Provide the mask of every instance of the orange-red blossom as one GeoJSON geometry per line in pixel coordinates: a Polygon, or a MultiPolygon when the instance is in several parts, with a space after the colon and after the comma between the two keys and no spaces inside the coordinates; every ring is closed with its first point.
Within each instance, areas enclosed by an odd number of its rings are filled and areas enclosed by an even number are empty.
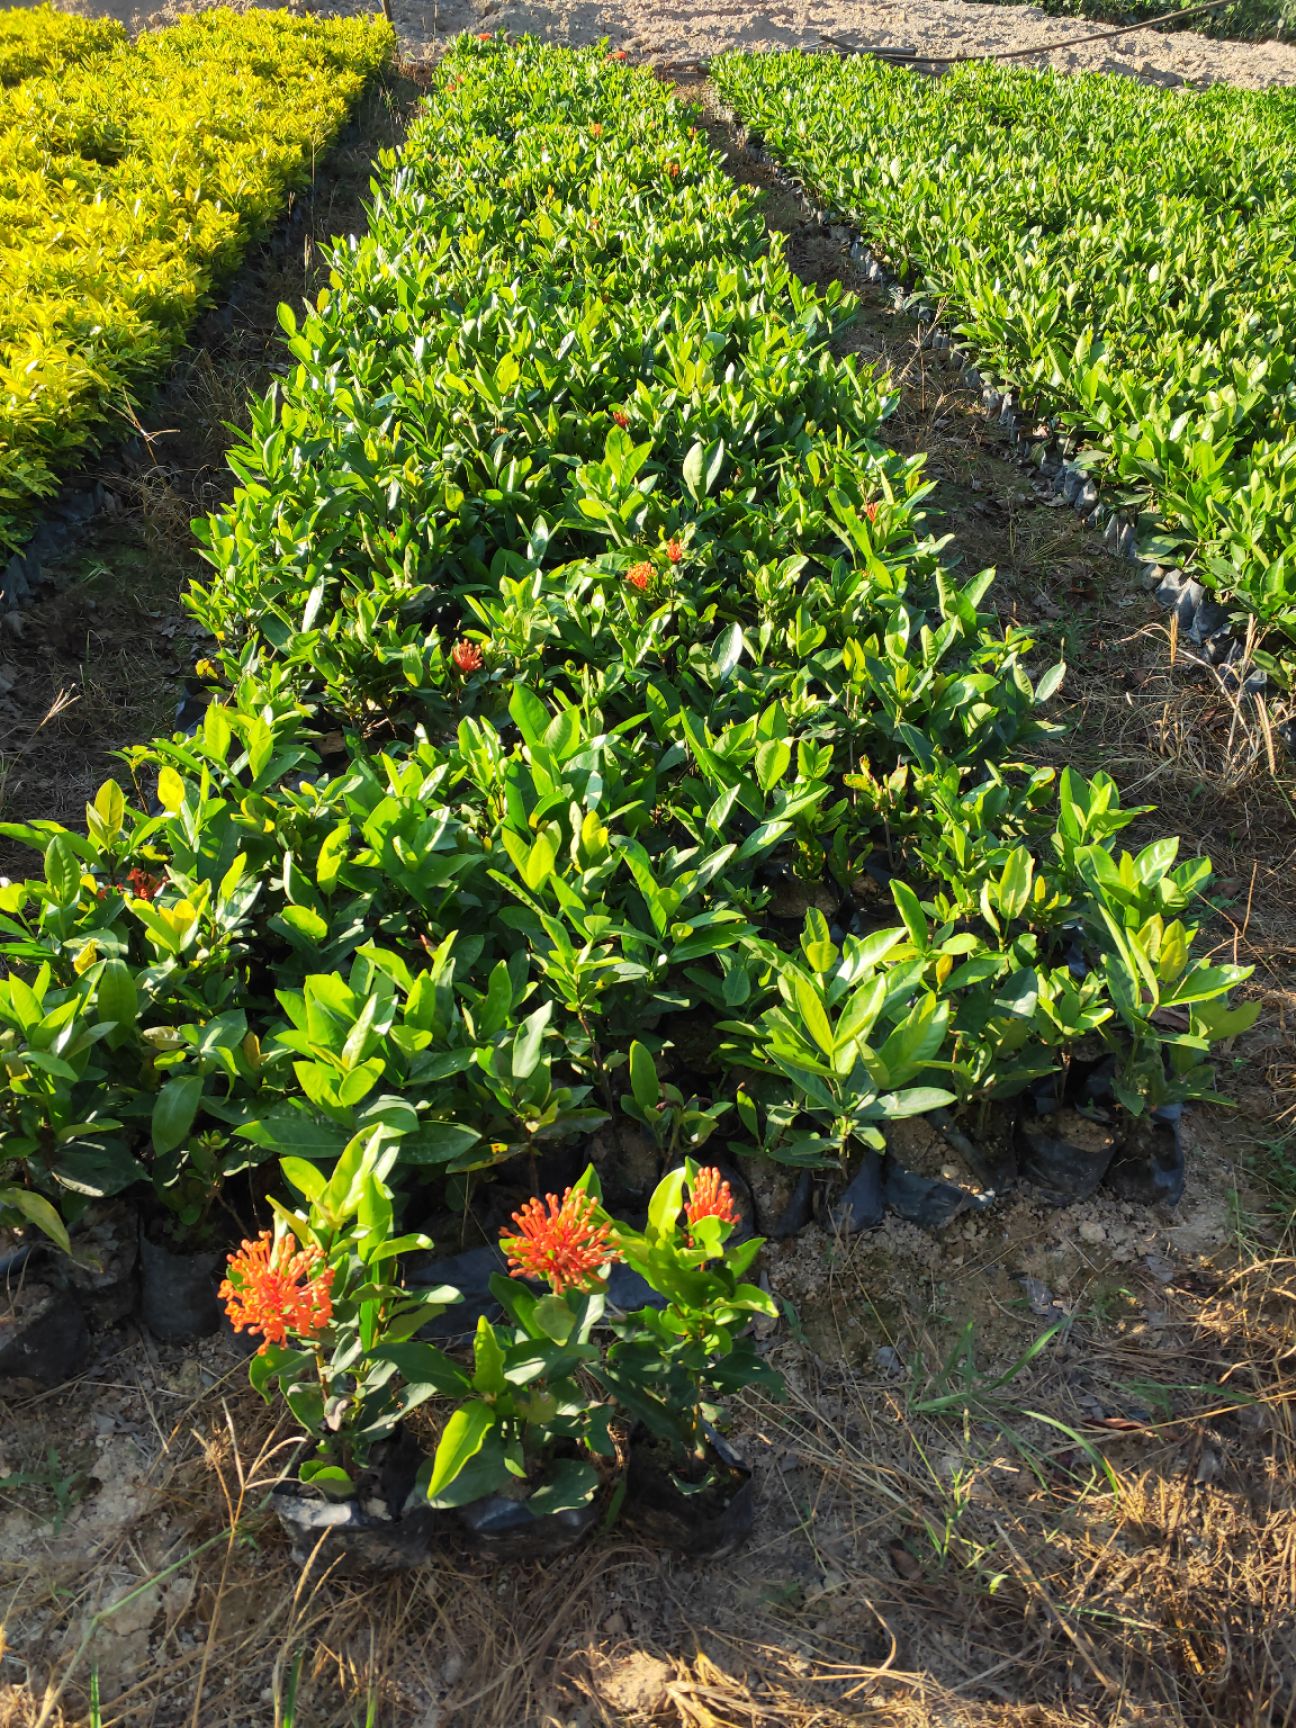
{"type": "Polygon", "coordinates": [[[255,1241],[244,1240],[239,1251],[228,1258],[228,1275],[218,1290],[234,1330],[260,1332],[264,1337],[257,1354],[264,1354],[271,1344],[284,1346],[292,1336],[307,1342],[318,1337],[331,1322],[333,1268],[322,1265],[323,1253],[314,1245],[302,1249],[291,1235],[275,1240],[270,1231],[263,1231],[255,1241]]]}
{"type": "Polygon", "coordinates": [[[728,1180],[723,1179],[719,1170],[714,1167],[701,1167],[694,1178],[685,1207],[685,1216],[690,1228],[689,1245],[696,1246],[692,1231],[704,1218],[714,1217],[731,1224],[738,1222],[739,1217],[728,1180]]]}
{"type": "Polygon", "coordinates": [[[626,573],[625,581],[640,592],[647,590],[654,574],[653,565],[647,561],[641,561],[630,568],[626,573]]]}
{"type": "Polygon", "coordinates": [[[586,1191],[566,1188],[561,1203],[553,1193],[547,1195],[547,1204],[534,1197],[512,1216],[518,1235],[501,1234],[501,1244],[507,1256],[510,1275],[545,1280],[556,1295],[567,1289],[590,1289],[607,1263],[622,1257],[610,1240],[611,1223],[598,1220],[596,1202],[586,1191]]]}
{"type": "Polygon", "coordinates": [[[456,643],[451,652],[451,658],[454,665],[459,671],[466,674],[480,670],[484,663],[482,651],[478,646],[465,639],[456,643]]]}
{"type": "Polygon", "coordinates": [[[147,901],[152,901],[163,886],[163,879],[134,866],[127,874],[127,882],[137,898],[147,901]]]}

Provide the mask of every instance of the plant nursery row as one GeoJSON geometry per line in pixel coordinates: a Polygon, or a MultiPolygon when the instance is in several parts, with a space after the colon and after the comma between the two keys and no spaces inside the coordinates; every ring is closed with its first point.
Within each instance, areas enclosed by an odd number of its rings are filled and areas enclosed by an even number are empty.
{"type": "Polygon", "coordinates": [[[126,39],[125,28],[115,21],[94,19],[59,11],[49,4],[9,10],[0,15],[0,86],[12,85],[32,75],[57,71],[123,45],[126,39]]]}
{"type": "Polygon", "coordinates": [[[858,227],[865,241],[910,282],[973,353],[982,376],[1077,442],[1107,501],[1137,515],[1137,543],[1145,559],[1183,568],[1285,644],[1296,632],[1296,271],[1291,242],[1296,203],[1290,165],[1296,142],[1296,93],[1289,90],[1168,92],[1123,79],[973,65],[932,81],[873,61],[790,54],[722,57],[712,70],[717,90],[787,168],[858,227]]]}
{"type": "Polygon", "coordinates": [[[128,751],[130,783],[103,786],[80,832],[41,822],[2,827],[44,855],[41,874],[0,889],[0,1037],[8,1210],[61,1240],[114,1194],[137,1198],[148,1242],[201,1244],[285,1177],[296,1205],[230,1261],[230,1312],[267,1342],[252,1371],[322,1441],[305,1478],[343,1501],[414,1404],[444,1394],[458,1401],[433,1456],[397,1470],[399,1504],[518,1521],[516,1482],[546,1488],[530,1510],[587,1527],[623,1415],[679,1461],[703,1458],[729,1517],[742,1477],[706,1426],[724,1392],[764,1371],[742,1328],[773,1305],[745,1276],[755,1251],[739,1226],[792,1230],[817,1208],[845,1230],[879,1221],[885,1205],[935,1223],[1025,1177],[1058,1202],[1108,1182],[1149,1200],[1178,1193],[1177,1108],[1211,1092],[1211,1049],[1253,1018],[1227,997],[1246,972],[1200,953],[1211,868],[1167,838],[1124,850],[1131,820],[1110,778],[1022,765],[1064,672],[986,610],[991,577],[953,573],[925,517],[923,462],[886,447],[886,386],[831,348],[851,303],[801,284],[685,108],[652,77],[604,53],[465,39],[447,57],[403,149],[381,160],[366,234],[338,247],[316,305],[282,312],[289,365],[234,446],[235,500],[200,531],[212,574],[187,603],[211,636],[206,710],[190,732],[128,751]],[[463,1254],[412,1287],[410,1251],[491,1244],[500,1233],[515,1276],[491,1280],[505,1322],[480,1321],[471,1366],[414,1333],[454,1323],[463,1254]],[[607,1266],[638,1280],[603,1328],[607,1266]]]}
{"type": "Polygon", "coordinates": [[[336,134],[368,80],[392,54],[391,27],[367,20],[317,21],[281,13],[212,11],[127,41],[120,27],[40,9],[0,14],[0,81],[19,80],[0,92],[0,547],[15,549],[29,528],[32,505],[56,491],[59,477],[99,437],[122,428],[120,413],[135,389],[174,356],[210,291],[284,207],[288,191],[309,182],[316,156],[336,134]]]}

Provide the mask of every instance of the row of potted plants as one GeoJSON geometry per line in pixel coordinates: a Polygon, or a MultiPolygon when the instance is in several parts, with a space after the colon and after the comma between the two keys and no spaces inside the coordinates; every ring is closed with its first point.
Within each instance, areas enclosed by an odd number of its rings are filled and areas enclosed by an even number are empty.
{"type": "Polygon", "coordinates": [[[24,544],[39,502],[55,494],[67,469],[120,421],[136,390],[156,378],[176,354],[209,295],[284,210],[291,192],[309,183],[316,160],[336,136],[370,80],[392,59],[395,32],[380,20],[303,17],[284,11],[212,9],[129,39],[119,22],[80,20],[41,6],[6,10],[0,23],[0,87],[13,78],[0,113],[0,547],[6,554],[24,544]]]}
{"type": "Polygon", "coordinates": [[[260,403],[231,458],[241,487],[200,533],[214,573],[189,602],[213,637],[194,729],[127,752],[135,791],[106,783],[80,832],[42,821],[4,826],[43,854],[42,875],[0,888],[0,1025],[8,1218],[61,1234],[107,1195],[144,1192],[173,1238],[220,1232],[223,1206],[257,1198],[282,1154],[328,1172],[355,1142],[381,1134],[400,1206],[439,1235],[467,1216],[489,1232],[520,1194],[590,1155],[616,1208],[642,1208],[663,1169],[720,1137],[758,1187],[770,1170],[838,1187],[885,1178],[896,1199],[929,1177],[906,1166],[896,1127],[919,1117],[949,1146],[987,1155],[1009,1116],[1101,1118],[1107,1164],[1156,1159],[1146,1123],[1211,1086],[1210,1053],[1253,1015],[1227,998],[1246,973],[1197,952],[1211,869],[1165,840],[1122,851],[1131,821],[1110,778],[1025,765],[1062,672],[986,609],[992,576],[955,573],[923,512],[923,465],[884,446],[887,384],[831,350],[850,303],[803,286],[681,106],[653,78],[601,53],[468,39],[454,47],[403,150],[382,162],[367,234],[335,251],[331,286],[303,316],[283,311],[291,370],[260,403]]]}
{"type": "Polygon", "coordinates": [[[281,1173],[299,1198],[296,1207],[276,1202],[276,1226],[232,1255],[222,1292],[235,1327],[262,1339],[250,1369],[253,1385],[269,1399],[280,1393],[311,1442],[292,1482],[275,1492],[274,1505],[303,1558],[327,1546],[328,1557],[387,1570],[419,1564],[452,1535],[497,1560],[560,1553],[621,1509],[655,1539],[690,1553],[714,1553],[741,1540],[751,1526],[750,1475],[714,1428],[726,1396],[757,1382],[777,1393],[780,1383],[747,1333],[755,1316],[777,1317],[773,1298],[745,1279],[761,1240],[728,1241],[739,1218],[729,1186],[716,1169],[688,1162],[666,1174],[651,1198],[642,1230],[616,1222],[604,1211],[592,1166],[559,1197],[531,1198],[502,1233],[509,1270],[490,1279],[498,1319],[481,1314],[467,1348],[455,1353],[419,1335],[462,1296],[453,1286],[412,1288],[400,1277],[403,1257],[431,1245],[425,1237],[395,1234],[391,1174],[399,1149],[379,1132],[352,1141],[329,1176],[304,1160],[284,1159],[281,1173]],[[615,1261],[628,1265],[642,1280],[643,1307],[610,1314],[607,1305],[608,1270],[615,1261]],[[433,1446],[421,1447],[408,1428],[414,1411],[452,1399],[433,1446]]]}
{"type": "Polygon", "coordinates": [[[848,217],[975,356],[979,377],[1083,447],[1082,467],[1101,479],[1104,500],[1137,519],[1137,546],[1146,560],[1181,568],[1219,595],[1243,629],[1270,638],[1260,662],[1285,689],[1291,680],[1283,664],[1296,629],[1293,372],[1292,151],[1296,136],[1296,107],[1286,89],[1169,91],[1128,78],[977,63],[929,80],[873,59],[789,54],[720,56],[712,70],[718,93],[820,200],[848,217]]]}

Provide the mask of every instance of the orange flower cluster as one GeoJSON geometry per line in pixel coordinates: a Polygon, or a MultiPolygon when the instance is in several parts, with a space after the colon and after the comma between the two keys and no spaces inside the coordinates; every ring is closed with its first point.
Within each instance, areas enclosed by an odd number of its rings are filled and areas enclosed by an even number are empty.
{"type": "MultiPolygon", "coordinates": [[[[728,1223],[738,1223],[739,1216],[728,1181],[722,1179],[720,1171],[714,1167],[702,1167],[696,1174],[685,1208],[685,1216],[690,1227],[694,1227],[705,1218],[714,1217],[728,1223]]],[[[691,1247],[696,1245],[690,1230],[689,1243],[691,1247]]]]}
{"type": "Polygon", "coordinates": [[[654,574],[653,565],[647,561],[641,561],[630,568],[626,573],[625,581],[640,592],[647,590],[654,574]]]}
{"type": "Polygon", "coordinates": [[[539,1198],[533,1198],[512,1217],[519,1235],[501,1234],[501,1244],[507,1256],[510,1275],[545,1280],[556,1295],[568,1289],[592,1289],[604,1264],[622,1258],[609,1239],[610,1223],[598,1221],[596,1203],[588,1193],[568,1187],[560,1204],[554,1193],[547,1196],[548,1210],[539,1198]]]}
{"type": "Polygon", "coordinates": [[[608,53],[607,59],[611,61],[623,61],[627,59],[627,53],[623,50],[615,50],[608,53]]]}
{"type": "Polygon", "coordinates": [[[596,138],[600,138],[603,134],[604,129],[602,123],[592,123],[589,130],[592,137],[596,138]]]}
{"type": "Polygon", "coordinates": [[[681,562],[683,555],[683,547],[678,538],[672,537],[669,541],[666,548],[667,556],[672,565],[676,565],[681,562]]]}
{"type": "Polygon", "coordinates": [[[454,665],[461,673],[468,674],[480,670],[484,663],[484,657],[479,647],[465,639],[456,643],[451,652],[451,658],[454,665]]]}
{"type": "Polygon", "coordinates": [[[864,512],[871,524],[876,522],[879,510],[879,504],[875,501],[870,501],[864,505],[864,512]]]}
{"type": "Polygon", "coordinates": [[[276,1241],[268,1230],[254,1241],[244,1240],[239,1251],[228,1258],[228,1276],[218,1290],[234,1329],[261,1332],[264,1340],[257,1353],[263,1355],[271,1344],[285,1345],[291,1336],[308,1341],[319,1336],[331,1321],[333,1268],[325,1266],[318,1270],[323,1257],[318,1247],[299,1248],[294,1237],[285,1236],[276,1241]]]}
{"type": "Polygon", "coordinates": [[[666,171],[669,177],[673,179],[678,178],[680,171],[680,164],[676,161],[671,161],[666,164],[666,171]]]}
{"type": "Polygon", "coordinates": [[[623,410],[615,409],[610,411],[611,418],[620,428],[625,429],[629,427],[629,417],[623,410]]]}

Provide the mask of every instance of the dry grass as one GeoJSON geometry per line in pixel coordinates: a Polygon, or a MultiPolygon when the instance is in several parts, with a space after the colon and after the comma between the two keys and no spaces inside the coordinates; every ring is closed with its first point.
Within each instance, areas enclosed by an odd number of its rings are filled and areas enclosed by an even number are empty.
{"type": "Polygon", "coordinates": [[[358,1585],[317,1564],[298,1575],[262,1502],[293,1441],[246,1389],[242,1363],[225,1340],[182,1352],[131,1339],[82,1382],[9,1411],[5,1473],[36,1464],[53,1433],[80,1482],[59,1523],[42,1492],[0,1494],[0,1579],[12,1685],[0,1698],[3,1728],[86,1722],[93,1675],[105,1726],[192,1728],[293,1721],[316,1728],[567,1728],[597,1724],[796,1728],[854,1723],[996,1725],[1150,1724],[1271,1728],[1296,1720],[1296,1259],[1238,1257],[1222,1203],[1230,1173],[1203,1147],[1197,1177],[1210,1189],[1187,1220],[1209,1252],[1185,1252],[1166,1220],[1119,1226],[1113,1206],[1048,1219],[1020,1204],[989,1225],[958,1226],[937,1246],[904,1225],[852,1244],[805,1238],[770,1253],[769,1274],[796,1320],[774,1351],[790,1395],[744,1412],[741,1440],[758,1465],[762,1504],[756,1541],[723,1567],[668,1560],[613,1534],[560,1561],[493,1573],[468,1554],[399,1580],[358,1585]],[[1108,1247],[1076,1251],[1076,1220],[1102,1220],[1108,1247]],[[1020,1295],[1025,1266],[1048,1273],[1046,1297],[1020,1295]]]}

